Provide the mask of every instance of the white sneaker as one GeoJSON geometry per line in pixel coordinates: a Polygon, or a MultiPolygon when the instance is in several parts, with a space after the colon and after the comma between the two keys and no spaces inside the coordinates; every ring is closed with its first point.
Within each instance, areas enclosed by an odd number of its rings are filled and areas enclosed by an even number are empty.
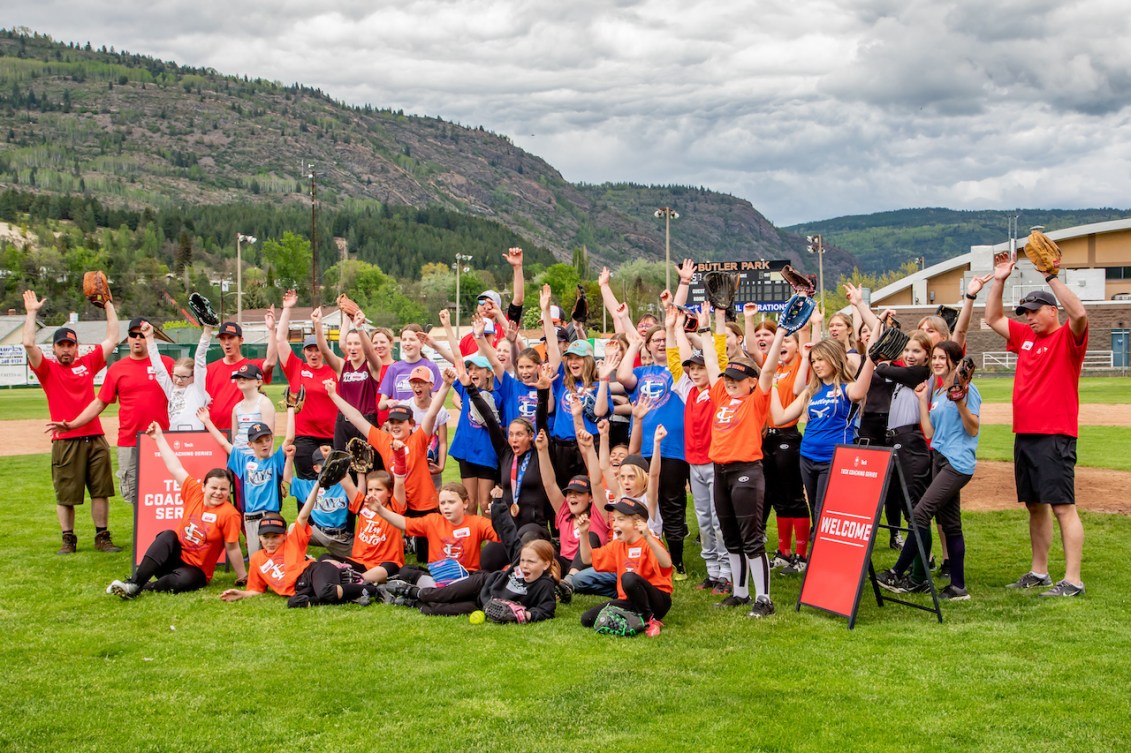
{"type": "Polygon", "coordinates": [[[114,594],[125,600],[133,599],[140,591],[140,587],[136,584],[127,581],[115,580],[109,585],[109,592],[114,594]]]}

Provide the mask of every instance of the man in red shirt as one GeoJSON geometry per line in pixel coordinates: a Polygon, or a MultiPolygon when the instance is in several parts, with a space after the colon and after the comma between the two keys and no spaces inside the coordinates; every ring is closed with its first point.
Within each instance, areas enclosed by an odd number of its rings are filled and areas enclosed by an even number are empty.
{"type": "MultiPolygon", "coordinates": [[[[105,552],[120,552],[121,548],[114,546],[108,527],[108,499],[114,492],[110,452],[100,423],[97,419],[80,428],[52,434],[52,480],[55,491],[57,516],[62,530],[62,545],[58,554],[73,554],[77,547],[74,506],[83,504],[86,489],[90,492],[92,518],[96,529],[95,548],[105,552]]],[[[47,358],[35,342],[37,312],[42,308],[44,301],[37,298],[33,290],[24,291],[24,302],[27,314],[23,332],[23,342],[29,365],[46,394],[51,420],[60,421],[80,411],[94,396],[94,377],[104,367],[107,357],[117,345],[118,323],[113,303],[106,303],[107,327],[106,339],[89,353],[80,357],[76,333],[68,327],[57,328],[53,338],[53,359],[47,358]]]]}
{"type": "MultiPolygon", "coordinates": [[[[169,429],[167,398],[157,379],[149,355],[146,334],[152,332],[152,325],[141,316],[130,320],[128,331],[129,355],[117,361],[109,367],[103,384],[97,395],[75,419],[53,422],[56,430],[67,430],[83,427],[97,417],[110,403],[119,402],[119,430],[117,440],[120,489],[122,497],[132,504],[136,504],[137,433],[145,431],[155,421],[165,430],[169,429]]],[[[174,361],[166,356],[162,356],[161,360],[167,372],[172,373],[174,361]]]]}
{"type": "Polygon", "coordinates": [[[231,376],[245,363],[255,364],[262,371],[264,384],[270,384],[277,353],[274,310],[273,306],[265,318],[268,331],[267,351],[265,359],[246,359],[241,352],[243,341],[242,329],[236,322],[228,321],[221,324],[217,334],[223,354],[222,358],[207,365],[206,390],[212,401],[209,406],[210,416],[215,426],[222,431],[231,429],[232,410],[243,398],[231,376]]]}
{"type": "Polygon", "coordinates": [[[1076,294],[1052,272],[1045,277],[1050,289],[1030,292],[1020,300],[1015,312],[1025,323],[1008,319],[1003,312],[1002,295],[1005,281],[1014,269],[1015,258],[1008,258],[995,265],[994,276],[986,301],[985,322],[1007,341],[1007,349],[1018,356],[1013,393],[1014,464],[1018,501],[1027,505],[1032,554],[1031,570],[1008,587],[1021,589],[1054,586],[1040,596],[1081,596],[1085,590],[1080,573],[1084,531],[1075,504],[1074,476],[1079,405],[1079,379],[1088,340],[1088,314],[1076,294]],[[1053,586],[1047,564],[1053,536],[1052,521],[1054,514],[1061,533],[1065,559],[1065,577],[1053,586]],[[1062,325],[1058,313],[1058,300],[1069,317],[1062,325]]]}

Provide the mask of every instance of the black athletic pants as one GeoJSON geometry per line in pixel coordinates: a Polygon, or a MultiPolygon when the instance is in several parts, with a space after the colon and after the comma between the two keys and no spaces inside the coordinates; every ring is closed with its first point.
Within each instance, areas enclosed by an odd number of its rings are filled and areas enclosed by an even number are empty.
{"type": "Polygon", "coordinates": [[[485,571],[477,571],[466,578],[442,587],[420,589],[418,597],[417,605],[422,614],[432,616],[456,616],[471,613],[480,609],[482,605],[478,602],[478,596],[488,576],[485,571]]]}
{"type": "Polygon", "coordinates": [[[661,515],[663,532],[674,567],[680,571],[683,567],[683,542],[688,534],[687,521],[687,490],[690,474],[690,467],[685,460],[661,457],[658,496],[658,507],[661,515]]]}
{"type": "Polygon", "coordinates": [[[762,519],[764,529],[771,507],[779,519],[808,517],[809,512],[806,504],[800,469],[800,445],[803,435],[794,427],[780,429],[769,429],[763,439],[763,468],[765,487],[762,519]]]}
{"type": "Polygon", "coordinates": [[[671,594],[662,591],[638,574],[630,572],[621,576],[621,586],[625,593],[627,599],[616,599],[591,608],[582,614],[581,621],[582,626],[589,628],[593,627],[600,612],[604,607],[611,604],[638,613],[646,621],[653,618],[660,620],[665,616],[672,606],[671,594]]]}
{"type": "Polygon", "coordinates": [[[751,559],[761,556],[765,553],[763,537],[764,532],[763,511],[765,483],[761,461],[715,464],[714,501],[726,551],[731,554],[742,554],[751,559]]]}
{"type": "Polygon", "coordinates": [[[154,583],[146,590],[175,593],[179,593],[197,590],[207,586],[207,578],[200,568],[185,564],[181,558],[181,544],[175,531],[167,530],[158,534],[147,550],[130,581],[143,588],[150,580],[156,577],[154,583]]]}
{"type": "MultiPolygon", "coordinates": [[[[342,568],[332,560],[321,560],[308,566],[295,583],[295,595],[308,597],[311,605],[348,603],[360,597],[365,590],[365,584],[357,582],[342,582],[342,568]],[[338,595],[339,586],[342,590],[342,595],[338,595]]],[[[353,570],[352,566],[347,565],[346,569],[353,570]]]]}

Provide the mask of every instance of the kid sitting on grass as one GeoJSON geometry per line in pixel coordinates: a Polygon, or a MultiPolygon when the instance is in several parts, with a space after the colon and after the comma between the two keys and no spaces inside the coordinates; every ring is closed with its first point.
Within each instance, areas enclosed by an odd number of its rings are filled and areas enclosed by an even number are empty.
{"type": "Polygon", "coordinates": [[[314,544],[325,547],[329,553],[342,560],[350,555],[353,545],[353,536],[349,523],[350,501],[358,494],[358,490],[348,474],[338,483],[328,488],[321,488],[317,478],[325,462],[325,452],[331,451],[329,445],[314,449],[311,460],[314,479],[293,478],[295,466],[293,460],[288,458],[283,478],[285,483],[289,483],[291,492],[297,501],[305,500],[313,488],[317,491],[317,501],[311,514],[312,538],[314,544]]]}
{"type": "Polygon", "coordinates": [[[662,543],[653,535],[648,526],[648,509],[639,501],[630,497],[624,497],[614,504],[608,504],[604,507],[613,513],[612,527],[618,537],[596,550],[591,548],[588,536],[590,525],[587,514],[575,519],[579,536],[579,555],[582,563],[591,564],[598,571],[616,573],[618,599],[588,609],[581,617],[581,624],[588,628],[593,627],[601,610],[609,604],[636,612],[646,624],[645,634],[651,637],[659,636],[662,626],[661,618],[670,610],[672,603],[672,561],[662,543]]]}
{"type": "Polygon", "coordinates": [[[404,565],[404,544],[402,532],[379,514],[378,508],[383,505],[402,515],[406,509],[403,499],[403,483],[399,494],[395,493],[393,478],[387,472],[377,471],[366,474],[367,492],[364,497],[359,491],[350,502],[350,512],[357,514],[357,528],[349,558],[335,558],[354,568],[367,583],[381,584],[397,574],[404,565]]]}

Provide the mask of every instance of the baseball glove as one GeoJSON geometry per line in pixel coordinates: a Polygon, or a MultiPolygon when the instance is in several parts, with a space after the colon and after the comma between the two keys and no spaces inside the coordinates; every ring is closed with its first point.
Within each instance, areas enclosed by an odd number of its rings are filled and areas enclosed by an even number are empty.
{"type": "Polygon", "coordinates": [[[940,305],[936,311],[936,315],[942,318],[946,323],[949,331],[953,333],[956,325],[959,313],[958,310],[952,307],[944,305],[940,305]]]}
{"type": "Polygon", "coordinates": [[[83,283],[83,292],[88,301],[99,308],[105,308],[106,304],[113,301],[107,278],[103,271],[89,271],[84,274],[83,283]]]}
{"type": "Polygon", "coordinates": [[[794,294],[787,302],[778,320],[778,327],[785,330],[787,334],[793,334],[806,324],[817,306],[814,299],[802,294],[794,294]]]}
{"type": "Polygon", "coordinates": [[[782,269],[780,273],[785,281],[799,294],[812,297],[816,289],[814,276],[805,275],[787,264],[782,269]]]}
{"type": "Polygon", "coordinates": [[[975,361],[968,356],[963,358],[956,368],[953,382],[947,391],[947,396],[950,401],[956,402],[962,400],[967,394],[976,366],[975,361]]]}
{"type": "Polygon", "coordinates": [[[199,322],[203,325],[214,326],[218,326],[220,322],[219,318],[208,299],[198,293],[195,292],[190,295],[188,302],[189,307],[199,322]]]}
{"type": "Polygon", "coordinates": [[[1023,249],[1026,255],[1040,273],[1047,275],[1059,273],[1061,258],[1061,251],[1055,242],[1039,230],[1033,229],[1030,234],[1023,249]]]}
{"type": "Polygon", "coordinates": [[[572,310],[571,317],[571,321],[583,323],[587,322],[589,314],[589,307],[584,286],[578,283],[577,288],[578,295],[572,310]]]}
{"type": "Polygon", "coordinates": [[[491,598],[484,606],[483,610],[487,619],[496,623],[526,623],[526,618],[524,606],[514,601],[496,598],[491,598]]]}
{"type": "Polygon", "coordinates": [[[900,357],[909,340],[909,336],[901,330],[893,327],[887,327],[868,349],[868,358],[876,363],[883,361],[893,361],[900,357]]]}
{"type": "Polygon", "coordinates": [[[373,469],[374,463],[374,448],[366,441],[358,437],[353,437],[346,443],[345,451],[350,455],[350,466],[353,471],[360,474],[367,473],[373,469]]]}
{"type": "Polygon", "coordinates": [[[344,316],[351,320],[361,311],[360,307],[343,292],[336,298],[336,304],[344,316]]]}
{"type": "Polygon", "coordinates": [[[318,477],[318,484],[323,488],[329,488],[340,482],[350,469],[350,454],[340,450],[333,450],[325,460],[318,477]]]}
{"type": "Polygon", "coordinates": [[[739,279],[737,274],[717,271],[711,271],[704,275],[703,281],[707,299],[715,309],[729,310],[734,302],[738,289],[739,279]]]}
{"type": "Polygon", "coordinates": [[[285,391],[282,407],[285,411],[293,407],[296,414],[300,413],[304,405],[305,399],[305,387],[300,385],[297,393],[289,390],[285,391]]]}
{"type": "Polygon", "coordinates": [[[622,637],[631,637],[644,632],[645,626],[644,622],[640,615],[609,603],[600,611],[594,624],[594,629],[597,633],[622,637]]]}

